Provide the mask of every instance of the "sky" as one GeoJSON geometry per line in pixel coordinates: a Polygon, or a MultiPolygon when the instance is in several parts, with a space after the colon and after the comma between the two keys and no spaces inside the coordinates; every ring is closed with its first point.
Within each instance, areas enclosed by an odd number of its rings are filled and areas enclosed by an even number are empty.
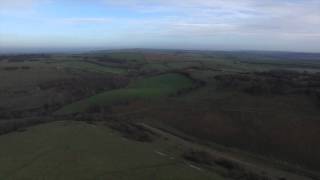
{"type": "Polygon", "coordinates": [[[43,50],[102,49],[141,48],[184,49],[215,50],[265,50],[311,52],[320,52],[320,0],[0,0],[0,51],[27,50],[43,50]]]}

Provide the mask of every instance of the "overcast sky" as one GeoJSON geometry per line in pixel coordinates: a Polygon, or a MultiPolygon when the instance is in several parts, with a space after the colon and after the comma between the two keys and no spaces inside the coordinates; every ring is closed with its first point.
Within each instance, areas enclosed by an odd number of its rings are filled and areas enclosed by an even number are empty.
{"type": "Polygon", "coordinates": [[[167,48],[221,50],[266,50],[297,51],[320,52],[320,0],[0,0],[0,46],[1,50],[10,49],[33,49],[38,48],[42,49],[105,48],[167,48]]]}

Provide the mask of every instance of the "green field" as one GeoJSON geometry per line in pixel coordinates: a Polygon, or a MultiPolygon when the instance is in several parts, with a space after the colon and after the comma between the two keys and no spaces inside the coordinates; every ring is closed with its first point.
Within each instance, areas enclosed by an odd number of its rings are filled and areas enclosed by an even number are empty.
{"type": "Polygon", "coordinates": [[[111,105],[112,103],[123,102],[130,100],[141,99],[153,99],[170,95],[176,93],[180,90],[192,87],[193,81],[184,76],[179,74],[175,74],[166,74],[137,80],[137,81],[133,82],[126,88],[108,91],[91,97],[74,103],[66,106],[57,112],[59,114],[67,114],[71,113],[82,112],[93,106],[97,105],[102,106],[111,105]]]}
{"type": "Polygon", "coordinates": [[[0,137],[0,179],[7,180],[23,179],[42,180],[94,180],[105,179],[156,180],[193,180],[197,179],[206,180],[222,179],[212,173],[191,168],[182,161],[177,158],[174,159],[157,154],[156,151],[161,151],[162,145],[156,142],[152,143],[143,143],[125,139],[115,132],[102,125],[90,125],[85,123],[69,121],[61,121],[33,127],[24,132],[17,132],[4,135],[0,137]]]}

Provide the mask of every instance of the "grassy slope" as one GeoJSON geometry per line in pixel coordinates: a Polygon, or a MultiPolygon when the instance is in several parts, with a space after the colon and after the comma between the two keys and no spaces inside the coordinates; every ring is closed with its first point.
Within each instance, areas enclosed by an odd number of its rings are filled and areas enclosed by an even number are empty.
{"type": "Polygon", "coordinates": [[[147,144],[128,140],[123,138],[108,128],[102,125],[95,126],[79,122],[64,122],[62,121],[38,126],[31,128],[24,132],[18,132],[0,136],[0,179],[12,180],[27,179],[66,179],[70,180],[95,179],[137,179],[141,180],[146,179],[170,179],[177,180],[182,179],[186,180],[201,179],[222,179],[214,174],[204,171],[200,171],[189,167],[179,160],[159,155],[155,151],[164,146],[156,142],[147,144]]]}
{"type": "Polygon", "coordinates": [[[109,91],[91,97],[77,102],[67,106],[58,111],[58,114],[63,114],[74,113],[84,111],[91,107],[95,105],[109,105],[113,103],[120,102],[137,99],[151,99],[168,96],[168,95],[173,94],[182,89],[184,89],[192,86],[192,81],[182,75],[178,74],[165,74],[154,77],[151,77],[139,80],[130,84],[127,88],[109,91]]]}

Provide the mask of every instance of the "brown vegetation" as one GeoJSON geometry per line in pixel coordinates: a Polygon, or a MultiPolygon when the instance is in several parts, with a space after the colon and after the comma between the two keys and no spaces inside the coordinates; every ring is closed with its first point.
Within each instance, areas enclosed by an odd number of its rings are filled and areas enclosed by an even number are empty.
{"type": "Polygon", "coordinates": [[[271,179],[266,176],[258,174],[259,173],[249,171],[235,162],[232,161],[227,159],[214,157],[209,153],[205,151],[198,151],[193,150],[183,153],[183,157],[187,160],[197,164],[201,166],[208,167],[212,167],[218,173],[227,178],[235,179],[240,180],[267,180],[271,179]]]}

